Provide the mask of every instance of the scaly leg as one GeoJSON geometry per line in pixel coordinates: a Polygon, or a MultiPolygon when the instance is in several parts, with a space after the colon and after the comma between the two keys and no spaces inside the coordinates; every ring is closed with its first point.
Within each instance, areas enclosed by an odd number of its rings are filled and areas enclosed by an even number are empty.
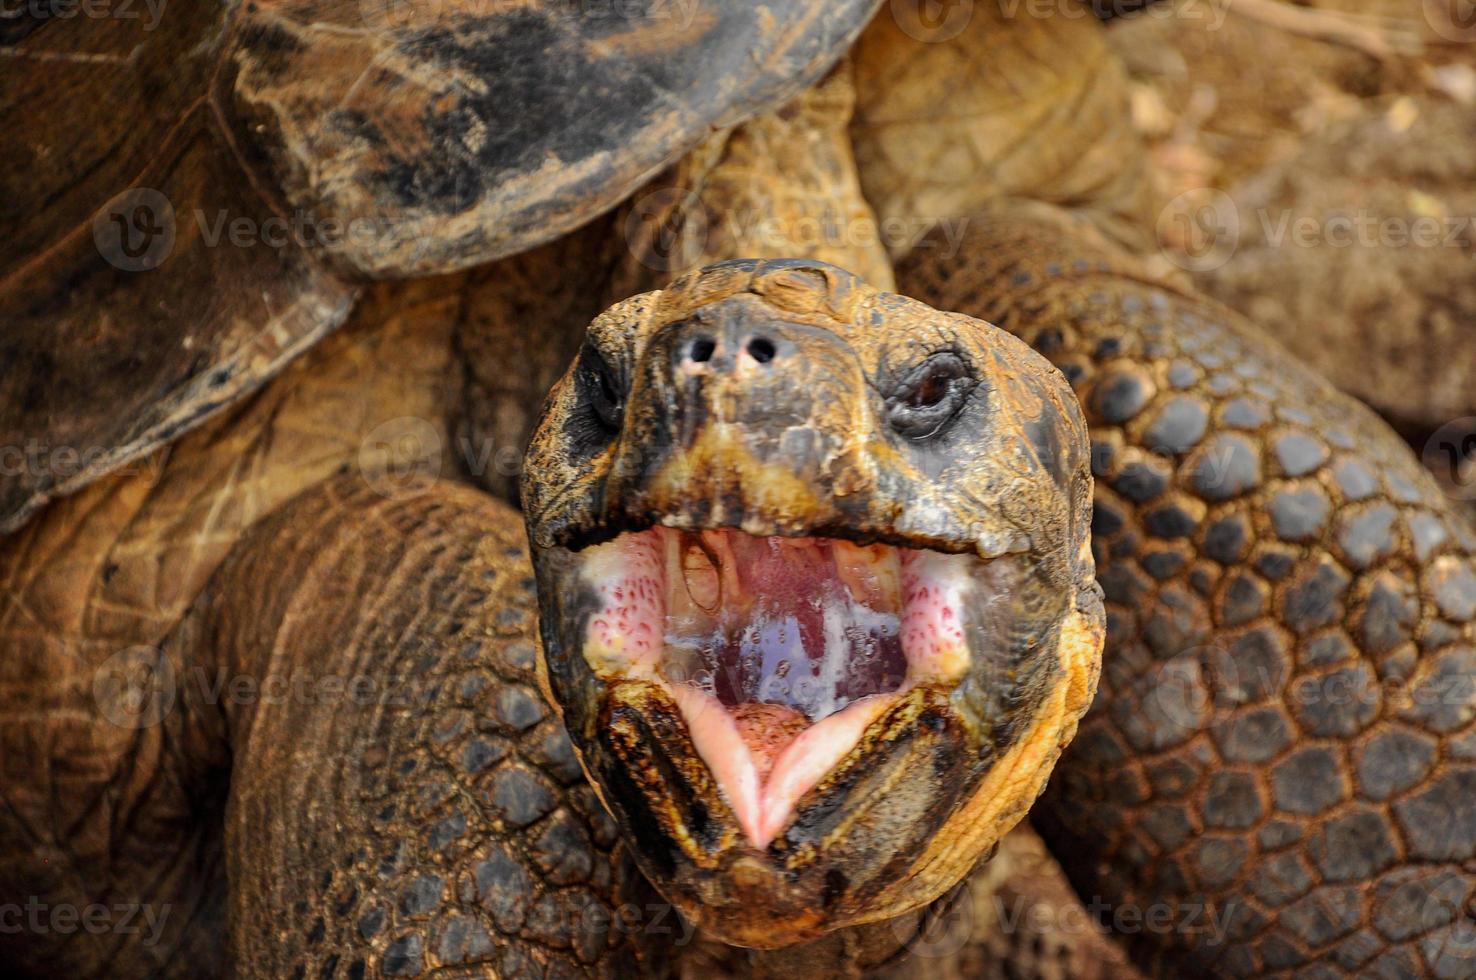
{"type": "Polygon", "coordinates": [[[582,774],[562,727],[536,687],[533,587],[520,520],[509,508],[461,485],[430,484],[421,491],[384,497],[347,477],[309,491],[255,528],[228,558],[168,643],[182,662],[199,664],[219,702],[189,707],[207,740],[228,745],[232,759],[226,821],[231,961],[240,977],[422,975],[440,969],[497,971],[500,976],[661,973],[660,949],[680,927],[652,903],[582,774]]]}

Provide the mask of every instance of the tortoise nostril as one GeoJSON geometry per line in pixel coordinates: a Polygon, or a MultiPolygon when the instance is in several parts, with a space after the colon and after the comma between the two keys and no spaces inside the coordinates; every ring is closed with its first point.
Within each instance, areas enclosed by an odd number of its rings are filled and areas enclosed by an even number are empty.
{"type": "Polygon", "coordinates": [[[688,351],[688,359],[695,363],[704,363],[710,361],[716,349],[716,343],[709,337],[698,337],[691,342],[688,351]]]}
{"type": "Polygon", "coordinates": [[[756,362],[763,364],[770,362],[776,354],[776,348],[772,341],[763,337],[756,337],[748,342],[747,351],[756,362]]]}

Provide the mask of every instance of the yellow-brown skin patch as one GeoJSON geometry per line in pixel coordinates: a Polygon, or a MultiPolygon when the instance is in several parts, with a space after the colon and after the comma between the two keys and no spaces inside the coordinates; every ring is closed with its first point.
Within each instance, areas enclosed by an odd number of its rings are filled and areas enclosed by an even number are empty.
{"type": "Polygon", "coordinates": [[[522,496],[540,584],[546,678],[592,782],[624,830],[648,879],[705,932],[728,943],[759,947],[784,946],[919,908],[950,889],[1026,812],[1092,696],[1104,626],[1088,538],[1091,484],[1080,412],[1063,379],[1021,344],[984,323],[873,289],[849,274],[819,262],[746,262],[717,265],[611,308],[593,323],[585,351],[551,395],[529,451],[522,496]],[[973,639],[968,671],[959,683],[913,687],[887,707],[835,767],[799,801],[785,829],[762,851],[747,841],[666,690],[583,656],[589,592],[580,577],[581,547],[654,524],[688,528],[729,527],[760,535],[831,536],[1000,561],[1015,627],[997,641],[973,639]],[[904,427],[906,395],[942,358],[964,365],[954,414],[934,430],[920,434],[904,427]],[[738,353],[756,335],[773,341],[773,359],[746,363],[738,353]],[[694,341],[712,342],[711,358],[692,363],[694,341]]]}
{"type": "Polygon", "coordinates": [[[980,853],[998,841],[1020,821],[1043,790],[1062,749],[1075,737],[1078,722],[1095,694],[1105,633],[1102,623],[1074,613],[1065,626],[1058,649],[1062,670],[1058,683],[1035,711],[1033,724],[1010,751],[998,761],[967,803],[951,816],[940,833],[896,889],[890,908],[915,908],[934,900],[972,869],[980,853]]]}

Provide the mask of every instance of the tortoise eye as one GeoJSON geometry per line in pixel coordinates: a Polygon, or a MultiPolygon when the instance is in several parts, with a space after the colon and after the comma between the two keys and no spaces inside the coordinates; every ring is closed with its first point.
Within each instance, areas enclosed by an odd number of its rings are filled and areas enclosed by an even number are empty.
{"type": "Polygon", "coordinates": [[[911,409],[923,409],[937,405],[947,397],[952,389],[952,379],[941,372],[933,372],[928,375],[919,387],[910,393],[906,399],[906,405],[911,409]]]}
{"type": "Polygon", "coordinates": [[[902,381],[887,402],[888,421],[899,434],[916,442],[936,437],[960,411],[976,382],[971,376],[966,362],[956,354],[942,353],[929,358],[902,381]]]}
{"type": "Polygon", "coordinates": [[[606,432],[612,434],[618,431],[622,423],[625,397],[624,384],[614,369],[600,352],[591,346],[587,346],[581,355],[578,376],[580,388],[594,418],[606,432]]]}

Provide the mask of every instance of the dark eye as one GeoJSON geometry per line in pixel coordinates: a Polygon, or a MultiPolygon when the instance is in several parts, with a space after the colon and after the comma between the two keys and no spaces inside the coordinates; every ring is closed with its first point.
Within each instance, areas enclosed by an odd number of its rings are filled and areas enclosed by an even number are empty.
{"type": "Polygon", "coordinates": [[[967,364],[958,355],[946,353],[933,356],[903,379],[887,402],[888,420],[896,432],[907,438],[920,441],[934,437],[958,414],[975,382],[969,373],[967,364]]]}
{"type": "Polygon", "coordinates": [[[624,404],[624,385],[612,366],[594,347],[587,346],[581,355],[578,377],[585,401],[595,419],[605,431],[612,434],[618,431],[622,423],[624,404]]]}

